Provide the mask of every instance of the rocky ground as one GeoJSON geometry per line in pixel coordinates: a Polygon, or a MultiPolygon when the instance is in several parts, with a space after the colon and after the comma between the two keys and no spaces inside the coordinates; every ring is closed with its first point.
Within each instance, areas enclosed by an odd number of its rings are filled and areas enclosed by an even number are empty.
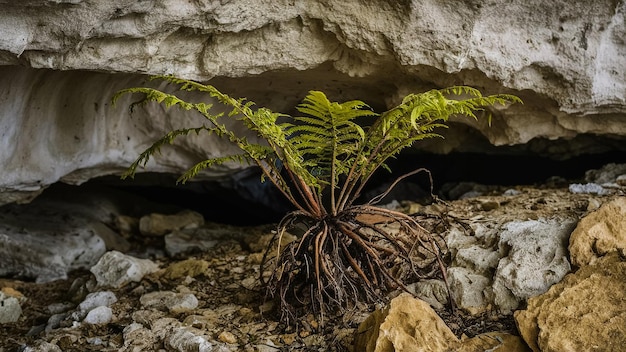
{"type": "MultiPolygon", "coordinates": [[[[94,263],[69,270],[66,278],[49,281],[44,278],[0,278],[2,304],[0,338],[0,351],[361,351],[377,337],[363,337],[366,332],[358,327],[374,312],[385,312],[385,305],[356,307],[344,314],[326,316],[323,321],[311,314],[297,322],[287,325],[279,321],[274,302],[266,299],[259,281],[261,258],[274,226],[240,227],[206,222],[194,212],[181,212],[171,216],[152,214],[139,218],[118,213],[108,226],[116,236],[106,241],[106,253],[94,263]]],[[[494,331],[509,336],[520,336],[513,312],[526,309],[526,299],[543,293],[575,269],[567,252],[569,236],[581,219],[607,204],[624,198],[623,178],[614,177],[602,187],[599,183],[575,184],[553,180],[541,186],[497,187],[466,185],[457,189],[461,199],[425,205],[406,201],[389,205],[412,215],[448,244],[446,260],[451,272],[450,283],[458,309],[453,314],[439,283],[409,285],[412,294],[429,303],[454,335],[446,338],[465,341],[494,331]],[[507,235],[527,234],[535,246],[531,252],[541,252],[553,243],[533,234],[544,233],[557,238],[555,249],[531,260],[542,266],[528,271],[519,268],[525,261],[516,261],[528,244],[519,244],[507,235]],[[512,264],[518,266],[513,275],[506,275],[512,264]],[[512,277],[527,275],[521,284],[512,277]],[[476,258],[469,255],[479,250],[483,252],[476,258]],[[544,267],[552,274],[546,279],[544,267]],[[532,276],[538,271],[542,279],[532,276]]],[[[626,302],[623,291],[618,294],[612,315],[618,322],[626,316],[626,302]]],[[[623,329],[612,332],[617,341],[624,341],[623,329]]],[[[394,340],[389,343],[397,351],[409,351],[394,340]]],[[[393,291],[388,298],[407,297],[393,291]]],[[[516,342],[520,351],[529,349],[525,344],[516,342]]],[[[493,342],[503,343],[501,337],[492,337],[493,342]]],[[[370,319],[370,329],[379,329],[370,319]]],[[[393,351],[379,346],[375,351],[393,351]]]]}

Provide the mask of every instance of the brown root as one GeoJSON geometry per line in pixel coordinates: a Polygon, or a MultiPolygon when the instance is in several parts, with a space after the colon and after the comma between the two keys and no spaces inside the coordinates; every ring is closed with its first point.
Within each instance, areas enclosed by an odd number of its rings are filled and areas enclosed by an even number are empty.
{"type": "Polygon", "coordinates": [[[300,213],[289,214],[280,223],[274,242],[280,242],[284,231],[292,231],[299,226],[303,231],[298,240],[288,244],[276,255],[271,255],[268,250],[264,258],[261,273],[266,269],[274,270],[266,282],[268,296],[279,299],[282,320],[288,322],[313,311],[322,321],[326,312],[342,313],[362,302],[367,304],[381,302],[390,290],[406,288],[404,283],[437,276],[445,278],[444,268],[439,249],[431,234],[423,228],[411,217],[402,213],[369,205],[361,205],[348,208],[336,216],[317,220],[300,213]]]}

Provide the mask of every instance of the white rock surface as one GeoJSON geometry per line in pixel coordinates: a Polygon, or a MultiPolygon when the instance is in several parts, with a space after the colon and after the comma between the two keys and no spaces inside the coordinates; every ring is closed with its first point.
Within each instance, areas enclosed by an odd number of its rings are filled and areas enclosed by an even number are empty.
{"type": "Polygon", "coordinates": [[[88,324],[106,324],[110,322],[113,318],[112,309],[106,306],[99,306],[90,311],[85,318],[84,322],[88,324]]]}
{"type": "Polygon", "coordinates": [[[473,231],[472,237],[454,228],[450,230],[447,242],[454,260],[448,270],[448,277],[453,299],[459,307],[473,314],[479,313],[485,310],[495,308],[503,312],[510,312],[518,307],[523,300],[544,293],[554,284],[560,281],[571,269],[568,259],[567,241],[578,220],[571,217],[554,215],[554,217],[535,220],[510,220],[499,224],[495,219],[479,219],[469,224],[473,231]]]}
{"type": "Polygon", "coordinates": [[[138,282],[147,274],[154,272],[158,269],[158,265],[150,260],[137,258],[115,251],[109,251],[102,256],[96,265],[92,266],[90,270],[94,275],[99,286],[117,288],[121,287],[130,282],[138,282]]]}
{"type": "Polygon", "coordinates": [[[22,312],[21,306],[18,298],[7,295],[4,292],[0,291],[0,324],[4,324],[17,322],[21,316],[22,312]]]}
{"type": "Polygon", "coordinates": [[[575,219],[540,219],[507,223],[505,230],[500,235],[499,249],[507,255],[500,260],[494,278],[493,288],[495,296],[494,300],[501,311],[509,312],[517,308],[522,300],[544,293],[554,284],[560,281],[571,269],[568,259],[567,245],[571,233],[576,225],[575,219]]]}
{"type": "MultiPolygon", "coordinates": [[[[605,0],[590,2],[499,0],[487,3],[468,0],[450,4],[433,1],[388,2],[334,1],[264,1],[240,0],[225,2],[171,0],[57,1],[37,0],[22,2],[0,0],[0,165],[1,203],[27,201],[48,185],[60,180],[77,184],[96,176],[120,173],[150,142],[180,124],[194,124],[192,115],[167,112],[156,106],[137,108],[131,119],[126,108],[135,98],[125,97],[115,109],[109,105],[111,95],[121,88],[146,84],[141,74],[171,74],[211,82],[225,90],[286,113],[311,89],[328,90],[337,100],[359,98],[382,108],[408,92],[458,84],[480,87],[487,93],[512,92],[520,95],[526,104],[495,111],[492,128],[484,122],[472,123],[493,145],[521,144],[539,138],[572,138],[580,134],[626,136],[626,47],[624,43],[626,2],[605,0]]],[[[188,138],[175,148],[164,148],[163,154],[148,170],[179,173],[204,157],[230,154],[232,147],[215,138],[188,138]]],[[[423,147],[444,152],[473,145],[464,128],[447,131],[451,137],[446,144],[434,144],[423,147]]],[[[584,144],[564,143],[565,154],[578,153],[587,148],[599,148],[598,142],[584,144]]],[[[204,175],[215,178],[241,168],[237,165],[227,165],[204,175]]],[[[624,148],[618,140],[613,148],[624,148]]]]}
{"type": "Polygon", "coordinates": [[[43,283],[66,278],[69,271],[77,269],[86,269],[95,264],[106,251],[105,242],[97,235],[97,230],[82,219],[76,214],[69,216],[55,207],[39,209],[34,211],[17,206],[1,209],[0,214],[0,276],[15,276],[35,278],[37,282],[43,283]]]}
{"type": "Polygon", "coordinates": [[[156,291],[145,294],[140,299],[141,307],[158,309],[163,310],[167,310],[174,313],[180,313],[190,311],[197,308],[199,302],[193,293],[177,293],[169,291],[156,291]]]}
{"type": "Polygon", "coordinates": [[[98,307],[105,306],[109,306],[114,303],[117,302],[117,298],[113,292],[109,291],[100,291],[98,292],[91,293],[78,305],[78,310],[83,313],[87,313],[94,309],[98,307]]]}

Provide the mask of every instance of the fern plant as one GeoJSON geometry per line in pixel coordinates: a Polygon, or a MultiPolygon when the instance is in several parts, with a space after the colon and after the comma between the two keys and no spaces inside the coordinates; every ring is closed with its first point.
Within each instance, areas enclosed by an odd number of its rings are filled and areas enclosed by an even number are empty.
{"type": "Polygon", "coordinates": [[[445,126],[450,116],[461,115],[476,119],[476,112],[493,105],[521,102],[516,96],[504,94],[484,96],[475,88],[460,86],[407,95],[399,105],[383,113],[376,113],[362,101],[330,102],[323,92],[311,91],[297,107],[302,116],[291,116],[271,111],[243,98],[236,99],[222,93],[212,86],[169,76],[156,77],[179,86],[179,90],[203,92],[231,111],[227,114],[212,112],[213,105],[203,102],[188,102],[174,95],[151,88],[139,87],[122,90],[113,97],[113,103],[124,94],[143,93],[142,103],[155,102],[171,107],[197,111],[207,121],[201,126],[171,131],[141,154],[122,177],[132,177],[162,146],[185,134],[205,132],[226,138],[239,147],[241,153],[200,161],[178,179],[184,183],[206,168],[232,161],[257,165],[262,172],[262,180],[271,182],[295,208],[279,222],[274,241],[280,243],[286,231],[301,231],[298,240],[288,244],[275,255],[267,251],[262,267],[272,267],[272,274],[265,282],[269,296],[280,299],[282,317],[286,319],[298,317],[298,307],[311,305],[314,311],[322,315],[330,309],[341,311],[359,302],[377,302],[391,289],[401,287],[408,277],[418,278],[429,277],[438,268],[445,279],[445,271],[434,238],[413,218],[403,213],[374,206],[388,191],[364,204],[355,204],[373,174],[381,168],[388,169],[387,161],[417,141],[441,136],[434,131],[445,126]],[[265,144],[255,144],[227,128],[222,121],[227,118],[236,118],[261,137],[265,144]],[[420,253],[431,259],[418,267],[414,262],[420,253]],[[368,118],[374,122],[365,127],[355,122],[356,118],[368,118]],[[396,270],[402,263],[410,270],[396,270]]]}

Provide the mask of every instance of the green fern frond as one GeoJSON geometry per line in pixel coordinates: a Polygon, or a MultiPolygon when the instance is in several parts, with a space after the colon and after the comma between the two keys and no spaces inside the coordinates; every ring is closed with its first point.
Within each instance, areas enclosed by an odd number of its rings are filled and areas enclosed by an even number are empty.
{"type": "Polygon", "coordinates": [[[205,126],[182,129],[171,131],[151,145],[151,146],[140,154],[140,155],[122,175],[122,180],[128,177],[133,178],[138,167],[145,167],[149,160],[154,154],[159,153],[162,146],[168,144],[172,144],[174,140],[178,137],[187,135],[194,132],[198,135],[201,131],[214,132],[212,129],[205,126]]]}
{"type": "Polygon", "coordinates": [[[399,105],[381,114],[374,113],[369,106],[362,101],[354,100],[342,103],[331,102],[323,92],[311,91],[296,108],[303,115],[292,117],[260,107],[244,98],[233,98],[221,92],[212,86],[170,76],[157,76],[152,79],[160,79],[179,86],[180,91],[205,93],[223,106],[230,108],[227,112],[212,113],[214,105],[206,102],[188,102],[173,94],[168,94],[152,88],[128,88],[120,91],[112,98],[115,103],[122,94],[140,93],[145,96],[135,105],[153,101],[168,107],[178,107],[184,110],[195,110],[208,120],[211,125],[198,128],[172,131],[156,142],[139,156],[123,177],[133,176],[138,166],[145,166],[149,159],[162,145],[170,143],[179,136],[204,130],[226,138],[240,148],[243,153],[224,157],[208,159],[195,165],[182,175],[179,181],[186,182],[204,169],[227,162],[256,163],[263,171],[263,179],[270,179],[290,201],[303,211],[324,214],[322,199],[326,187],[330,186],[331,212],[348,205],[357,197],[363,186],[378,168],[388,169],[386,160],[395,156],[404,149],[423,139],[441,137],[435,130],[446,127],[449,116],[460,115],[478,119],[477,113],[497,104],[505,105],[522,101],[516,96],[504,94],[484,96],[476,88],[459,86],[407,95],[399,105]],[[240,120],[246,128],[257,133],[268,144],[262,146],[248,142],[245,136],[240,136],[222,124],[220,119],[229,117],[240,120]],[[364,117],[374,117],[374,123],[368,127],[362,127],[356,120],[364,117]],[[294,186],[304,203],[300,203],[291,193],[294,186]],[[286,170],[291,182],[284,179],[280,164],[286,170]],[[277,122],[281,118],[290,118],[289,122],[277,122]],[[339,195],[335,196],[335,190],[340,188],[339,195]]]}
{"type": "Polygon", "coordinates": [[[236,162],[242,164],[247,164],[249,165],[253,163],[255,159],[250,156],[246,154],[237,154],[226,156],[213,158],[204,160],[196,164],[188,170],[182,175],[177,179],[177,183],[181,183],[184,184],[191,179],[195,177],[199,173],[203,170],[214,166],[223,164],[229,162],[236,162]]]}
{"type": "Polygon", "coordinates": [[[340,103],[331,103],[323,92],[311,91],[297,108],[299,112],[307,115],[294,117],[298,124],[287,127],[287,132],[291,137],[291,142],[307,162],[307,165],[315,165],[314,171],[318,178],[324,181],[324,184],[334,184],[340,176],[348,172],[347,164],[359,148],[366,136],[364,129],[353,121],[357,118],[376,115],[373,111],[369,110],[369,106],[363,102],[356,100],[340,103]]]}

